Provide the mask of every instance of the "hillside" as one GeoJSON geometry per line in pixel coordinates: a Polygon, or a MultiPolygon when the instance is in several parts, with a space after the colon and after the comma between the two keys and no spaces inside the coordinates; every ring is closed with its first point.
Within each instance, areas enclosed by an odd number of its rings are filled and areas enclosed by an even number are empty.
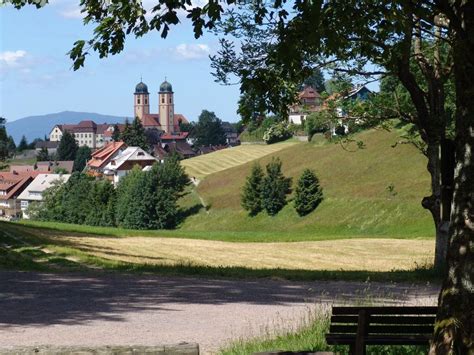
{"type": "MultiPolygon", "coordinates": [[[[304,168],[311,168],[316,172],[324,189],[325,199],[316,211],[305,217],[299,217],[294,210],[291,201],[276,217],[269,217],[264,212],[255,217],[248,217],[240,206],[240,193],[253,161],[209,175],[199,185],[196,191],[186,197],[185,205],[190,207],[199,203],[201,198],[208,208],[188,218],[179,230],[191,234],[196,233],[205,238],[221,235],[231,235],[233,240],[305,240],[365,237],[431,238],[434,233],[429,213],[422,208],[420,203],[423,196],[429,193],[429,176],[426,170],[426,161],[424,156],[411,145],[392,146],[399,138],[396,132],[373,130],[361,134],[356,138],[364,141],[365,149],[350,147],[347,151],[337,144],[326,144],[322,146],[309,143],[298,143],[258,159],[263,166],[274,157],[280,157],[285,175],[293,177],[294,184],[304,168]],[[391,192],[389,186],[393,187],[391,192]]],[[[211,164],[216,153],[205,156],[211,164]]],[[[190,165],[191,159],[185,164],[190,165]]]]}
{"type": "Polygon", "coordinates": [[[253,161],[269,154],[277,152],[290,146],[296,144],[296,142],[283,142],[278,144],[268,145],[259,145],[255,144],[251,145],[242,145],[199,156],[182,161],[182,165],[186,168],[188,175],[201,179],[211,174],[253,161]]]}
{"type": "Polygon", "coordinates": [[[97,123],[119,123],[123,122],[125,118],[121,117],[84,112],[66,111],[38,116],[30,116],[16,120],[11,122],[7,122],[6,127],[8,134],[12,135],[17,145],[24,134],[29,142],[36,138],[43,138],[44,136],[49,134],[53,126],[57,124],[76,124],[83,120],[92,120],[97,123]]]}

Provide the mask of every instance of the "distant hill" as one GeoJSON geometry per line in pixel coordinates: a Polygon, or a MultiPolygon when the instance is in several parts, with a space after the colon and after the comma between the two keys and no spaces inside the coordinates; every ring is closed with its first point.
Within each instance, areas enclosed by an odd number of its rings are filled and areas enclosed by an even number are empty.
{"type": "Polygon", "coordinates": [[[22,135],[25,135],[29,143],[36,138],[42,138],[50,132],[54,125],[59,124],[76,124],[83,120],[92,120],[97,123],[121,123],[126,119],[124,117],[105,115],[95,113],[81,112],[66,111],[38,116],[31,116],[19,119],[12,122],[7,122],[6,127],[8,135],[12,135],[17,145],[21,139],[22,135]]]}

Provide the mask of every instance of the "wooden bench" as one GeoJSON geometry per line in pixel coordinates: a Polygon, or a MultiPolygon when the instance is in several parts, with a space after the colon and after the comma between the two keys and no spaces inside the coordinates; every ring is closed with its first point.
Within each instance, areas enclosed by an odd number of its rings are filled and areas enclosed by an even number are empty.
{"type": "Polygon", "coordinates": [[[326,334],[326,340],[329,345],[350,345],[350,354],[357,355],[364,355],[366,352],[366,345],[428,345],[434,330],[434,325],[437,307],[333,307],[332,312],[330,329],[330,333],[326,334]]]}

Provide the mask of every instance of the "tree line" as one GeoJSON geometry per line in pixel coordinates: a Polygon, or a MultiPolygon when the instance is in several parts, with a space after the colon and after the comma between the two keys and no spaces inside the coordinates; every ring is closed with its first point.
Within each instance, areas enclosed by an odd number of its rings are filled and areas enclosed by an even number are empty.
{"type": "Polygon", "coordinates": [[[174,228],[181,220],[182,214],[178,205],[178,200],[183,194],[186,187],[189,183],[189,179],[179,161],[178,157],[172,156],[161,164],[155,163],[149,171],[143,171],[138,167],[133,168],[129,174],[121,179],[116,190],[108,180],[98,180],[83,173],[75,172],[66,183],[57,183],[45,191],[43,202],[31,205],[29,212],[33,219],[97,226],[112,226],[133,229],[167,229],[174,228]]]}

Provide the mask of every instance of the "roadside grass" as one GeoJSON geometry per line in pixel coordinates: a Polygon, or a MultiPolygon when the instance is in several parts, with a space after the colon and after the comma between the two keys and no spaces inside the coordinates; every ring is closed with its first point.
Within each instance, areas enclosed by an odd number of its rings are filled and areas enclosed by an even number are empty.
{"type": "Polygon", "coordinates": [[[182,165],[185,167],[186,171],[190,177],[194,177],[201,179],[213,173],[234,167],[257,159],[269,154],[274,153],[298,143],[294,141],[289,142],[284,142],[270,145],[262,144],[246,144],[222,150],[188,159],[182,161],[182,165]]]}
{"type": "MultiPolygon", "coordinates": [[[[335,256],[324,256],[330,249],[323,249],[317,255],[318,241],[313,247],[316,252],[308,252],[308,245],[296,246],[301,248],[300,252],[306,255],[302,261],[285,251],[284,246],[299,243],[277,243],[280,248],[280,254],[271,250],[256,251],[255,244],[234,245],[234,249],[227,250],[231,243],[197,241],[173,240],[157,238],[130,238],[98,237],[40,229],[26,228],[22,225],[2,222],[0,226],[0,245],[9,245],[7,250],[3,247],[0,252],[9,258],[0,257],[0,267],[13,269],[92,270],[98,270],[118,272],[131,272],[210,277],[239,278],[272,278],[292,280],[310,280],[407,281],[414,282],[437,281],[439,277],[429,264],[417,263],[410,263],[408,258],[400,252],[400,246],[396,247],[398,253],[388,251],[384,252],[389,259],[382,257],[377,261],[379,269],[368,261],[365,268],[359,262],[359,270],[353,261],[367,261],[367,254],[358,257],[358,251],[336,250],[334,255],[341,254],[339,259],[335,256]],[[339,267],[329,267],[331,259],[337,263],[340,259],[339,267]],[[21,264],[4,260],[17,260],[19,257],[26,261],[21,264]],[[390,261],[390,254],[394,254],[396,258],[390,261]]],[[[376,243],[373,248],[374,260],[385,246],[376,243]]],[[[400,241],[406,243],[405,250],[413,251],[415,241],[400,241]]],[[[362,250],[366,246],[357,246],[362,250]]]]}
{"type": "MultiPolygon", "coordinates": [[[[304,352],[331,351],[337,354],[346,354],[349,350],[348,346],[329,346],[325,340],[325,334],[329,332],[330,318],[330,312],[321,310],[310,312],[306,319],[301,320],[299,325],[295,329],[285,330],[285,324],[277,324],[263,331],[263,335],[254,338],[244,339],[239,339],[231,343],[219,351],[219,355],[246,355],[261,352],[286,351],[291,352],[304,352]]],[[[428,350],[428,346],[367,346],[367,354],[370,355],[419,355],[426,354],[428,350]]]]}

